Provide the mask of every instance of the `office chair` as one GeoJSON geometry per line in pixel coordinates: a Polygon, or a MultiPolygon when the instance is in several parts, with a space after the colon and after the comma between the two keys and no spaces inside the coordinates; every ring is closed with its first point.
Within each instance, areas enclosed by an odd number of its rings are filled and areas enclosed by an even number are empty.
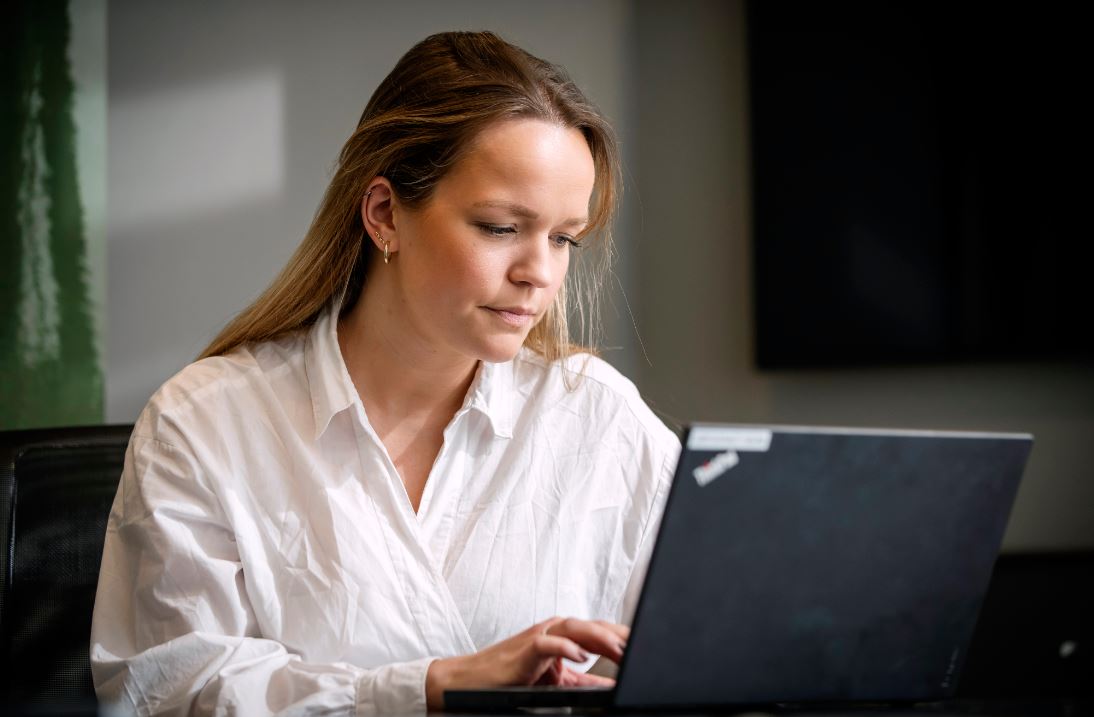
{"type": "Polygon", "coordinates": [[[107,520],[120,475],[132,425],[0,431],[0,534],[6,539],[0,562],[0,656],[5,667],[0,672],[0,705],[47,703],[53,705],[94,703],[89,660],[90,624],[107,520]]]}

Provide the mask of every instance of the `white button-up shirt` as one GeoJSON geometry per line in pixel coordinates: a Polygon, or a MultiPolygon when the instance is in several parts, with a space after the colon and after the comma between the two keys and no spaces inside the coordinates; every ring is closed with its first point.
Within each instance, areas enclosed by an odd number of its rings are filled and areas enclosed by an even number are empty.
{"type": "Polygon", "coordinates": [[[93,622],[91,660],[99,699],[126,703],[140,713],[403,712],[425,709],[424,677],[431,659],[475,652],[554,614],[626,622],[631,616],[679,449],[678,439],[649,410],[632,384],[599,359],[582,356],[551,364],[526,350],[506,364],[481,364],[461,409],[452,417],[416,514],[389,454],[370,425],[337,346],[335,307],[306,331],[192,364],[159,389],[136,423],[109,521],[93,622]]]}

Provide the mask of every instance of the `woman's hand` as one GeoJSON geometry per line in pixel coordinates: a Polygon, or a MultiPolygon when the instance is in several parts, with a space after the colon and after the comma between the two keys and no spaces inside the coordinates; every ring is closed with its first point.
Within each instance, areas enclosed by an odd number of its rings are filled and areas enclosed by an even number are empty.
{"type": "Polygon", "coordinates": [[[448,689],[479,688],[541,684],[568,686],[612,686],[615,680],[572,670],[563,663],[563,657],[579,663],[586,661],[591,653],[607,657],[618,664],[629,635],[629,628],[614,623],[555,617],[539,623],[516,635],[474,654],[435,660],[429,667],[426,680],[427,705],[430,710],[443,709],[443,692],[448,689]]]}

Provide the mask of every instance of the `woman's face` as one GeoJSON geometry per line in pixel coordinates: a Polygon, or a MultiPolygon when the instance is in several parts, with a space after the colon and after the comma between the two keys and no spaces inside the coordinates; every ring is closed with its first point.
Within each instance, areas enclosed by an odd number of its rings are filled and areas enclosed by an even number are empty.
{"type": "Polygon", "coordinates": [[[400,313],[423,348],[436,358],[470,359],[497,362],[509,360],[518,352],[530,330],[551,306],[567,272],[575,238],[586,226],[595,177],[594,162],[584,136],[576,130],[537,120],[500,121],[482,132],[458,164],[439,182],[430,201],[414,212],[395,203],[392,216],[398,252],[391,265],[376,267],[383,272],[397,267],[400,313]]]}

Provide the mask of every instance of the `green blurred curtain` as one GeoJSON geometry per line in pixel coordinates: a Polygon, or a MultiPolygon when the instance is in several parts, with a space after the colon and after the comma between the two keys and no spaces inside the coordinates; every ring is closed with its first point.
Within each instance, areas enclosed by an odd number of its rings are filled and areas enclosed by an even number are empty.
{"type": "Polygon", "coordinates": [[[0,35],[0,196],[0,429],[96,423],[103,421],[103,373],[95,320],[96,305],[88,264],[88,242],[77,172],[77,128],[74,119],[75,86],[69,53],[72,31],[68,3],[63,0],[17,0],[7,5],[0,35]]]}

